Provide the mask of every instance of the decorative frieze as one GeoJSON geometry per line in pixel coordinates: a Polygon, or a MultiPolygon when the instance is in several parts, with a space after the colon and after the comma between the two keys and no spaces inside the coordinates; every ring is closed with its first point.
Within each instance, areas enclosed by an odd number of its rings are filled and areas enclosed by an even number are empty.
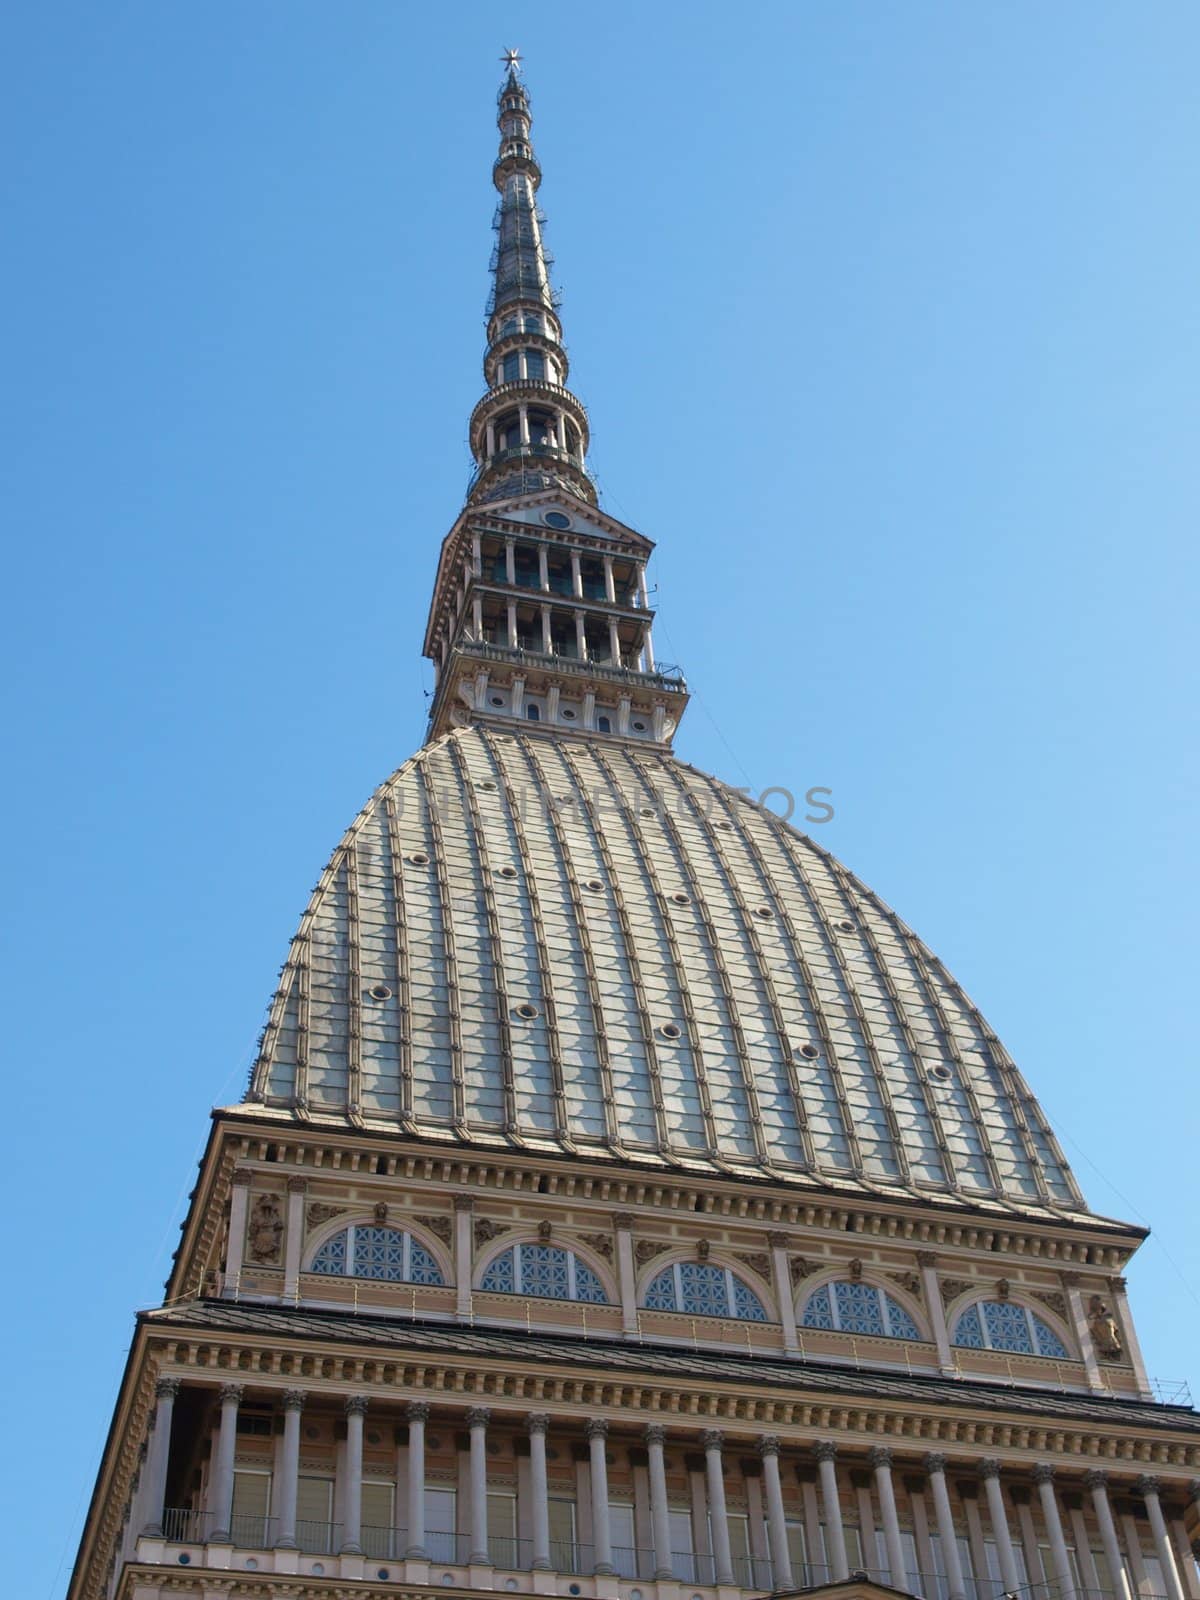
{"type": "Polygon", "coordinates": [[[453,1222],[449,1216],[441,1215],[432,1216],[424,1215],[416,1215],[413,1220],[448,1246],[451,1244],[453,1233],[453,1222]]]}

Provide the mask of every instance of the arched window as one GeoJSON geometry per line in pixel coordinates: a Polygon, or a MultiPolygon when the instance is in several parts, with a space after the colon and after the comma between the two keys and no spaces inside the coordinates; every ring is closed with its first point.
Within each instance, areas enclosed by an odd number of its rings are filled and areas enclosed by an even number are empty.
{"type": "Polygon", "coordinates": [[[343,1276],[441,1286],[445,1280],[433,1256],[407,1232],[385,1226],[354,1224],[327,1239],[315,1253],[309,1268],[312,1273],[331,1276],[343,1276]]]}
{"type": "Polygon", "coordinates": [[[542,1244],[522,1243],[502,1252],[488,1265],[480,1281],[480,1290],[485,1291],[602,1304],[608,1304],[608,1297],[597,1275],[570,1250],[542,1244]]]}
{"type": "Polygon", "coordinates": [[[611,733],[611,722],[609,717],[604,715],[597,716],[597,731],[604,733],[611,733]]]}
{"type": "Polygon", "coordinates": [[[1062,1341],[1049,1325],[1025,1306],[1011,1301],[980,1301],[966,1308],[956,1320],[951,1337],[953,1344],[965,1348],[986,1349],[1069,1360],[1069,1353],[1062,1341]]]}
{"type": "Polygon", "coordinates": [[[826,1329],[866,1335],[917,1340],[921,1335],[913,1319],[896,1300],[875,1285],[859,1282],[837,1281],[822,1286],[809,1297],[802,1316],[802,1325],[809,1328],[826,1329]]]}
{"type": "Polygon", "coordinates": [[[536,721],[540,720],[540,709],[537,704],[530,702],[526,706],[526,716],[528,720],[536,721]]]}
{"type": "Polygon", "coordinates": [[[696,1315],[724,1317],[763,1322],[767,1321],[766,1312],[758,1296],[739,1278],[726,1268],[706,1263],[678,1262],[660,1272],[651,1282],[646,1292],[645,1304],[648,1309],[683,1312],[696,1315]]]}

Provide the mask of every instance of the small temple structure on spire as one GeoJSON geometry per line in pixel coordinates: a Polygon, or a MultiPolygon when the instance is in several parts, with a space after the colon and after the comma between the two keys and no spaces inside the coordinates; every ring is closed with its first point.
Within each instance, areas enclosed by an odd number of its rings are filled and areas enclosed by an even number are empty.
{"type": "Polygon", "coordinates": [[[496,241],[482,395],[470,422],[474,477],[440,551],[424,646],[438,676],[426,743],[372,793],[329,857],[287,949],[243,1101],[216,1109],[161,1305],[139,1313],[67,1600],[480,1600],[502,1593],[572,1600],[735,1600],[803,1594],[855,1600],[1200,1600],[1200,1415],[1155,1393],[1140,1351],[1123,1275],[1144,1230],[1092,1212],[1034,1095],[996,1033],[945,967],[890,907],[811,837],[671,752],[688,689],[653,653],[647,538],[604,512],[587,468],[588,417],[573,391],[542,235],[529,99],[511,50],[499,96],[496,241]]]}

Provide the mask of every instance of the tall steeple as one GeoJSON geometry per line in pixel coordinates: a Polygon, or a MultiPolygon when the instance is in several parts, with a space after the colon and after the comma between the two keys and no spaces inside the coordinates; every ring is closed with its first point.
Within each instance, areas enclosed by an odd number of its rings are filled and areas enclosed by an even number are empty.
{"type": "Polygon", "coordinates": [[[514,50],[498,96],[500,141],[492,178],[499,193],[484,367],[487,388],[470,417],[469,440],[475,464],[465,508],[444,542],[424,646],[439,675],[430,720],[430,737],[473,722],[536,722],[563,732],[668,745],[688,697],[680,674],[655,663],[645,569],[652,542],[603,512],[585,460],[590,438],[587,411],[567,385],[569,365],[536,202],[542,174],[532,147],[530,103],[514,50]]]}

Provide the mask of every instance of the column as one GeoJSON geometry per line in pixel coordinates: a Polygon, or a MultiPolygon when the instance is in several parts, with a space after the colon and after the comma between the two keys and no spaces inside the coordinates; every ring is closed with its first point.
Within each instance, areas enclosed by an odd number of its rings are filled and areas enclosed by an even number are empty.
{"type": "Polygon", "coordinates": [[[1075,1560],[1081,1590],[1088,1596],[1099,1596],[1102,1588],[1090,1543],[1090,1538],[1084,1515],[1082,1496],[1073,1494],[1064,1497],[1075,1560]]]}
{"type": "Polygon", "coordinates": [[[523,446],[528,446],[530,438],[527,406],[522,403],[519,407],[519,429],[520,441],[523,446]]]}
{"type": "MultiPolygon", "coordinates": [[[[1197,1570],[1196,1555],[1187,1534],[1182,1518],[1172,1517],[1170,1528],[1174,1543],[1178,1570],[1189,1600],[1200,1600],[1200,1574],[1197,1570]]],[[[1200,1481],[1193,1481],[1189,1488],[1192,1501],[1200,1497],[1200,1481]]]]}
{"type": "Polygon", "coordinates": [[[283,1395],[284,1423],[280,1461],[280,1475],[275,1507],[278,1524],[277,1548],[297,1549],[297,1502],[302,1411],[306,1401],[306,1391],[290,1388],[283,1395]]]}
{"type": "Polygon", "coordinates": [[[585,1424],[585,1433],[589,1443],[594,1559],[593,1570],[596,1575],[613,1574],[612,1550],[607,1475],[606,1443],[609,1425],[605,1419],[592,1418],[585,1424]]]}
{"type": "Polygon", "coordinates": [[[540,610],[542,642],[542,652],[548,655],[552,653],[551,610],[550,605],[541,605],[540,610]]]}
{"type": "Polygon", "coordinates": [[[283,1294],[285,1299],[296,1301],[299,1297],[299,1278],[304,1238],[304,1203],[307,1185],[304,1177],[292,1176],[287,1179],[287,1206],[283,1294]]]}
{"type": "Polygon", "coordinates": [[[244,1391],[240,1384],[226,1384],[219,1390],[220,1418],[218,1438],[214,1461],[210,1506],[213,1530],[209,1537],[213,1543],[230,1543],[238,1408],[244,1391]]]}
{"type": "Polygon", "coordinates": [[[486,1433],[491,1414],[487,1408],[476,1407],[467,1410],[466,1419],[470,1432],[470,1540],[469,1565],[491,1565],[488,1544],[486,1433]]]}
{"type": "Polygon", "coordinates": [[[849,1577],[835,1463],[837,1451],[834,1441],[818,1441],[814,1447],[821,1489],[828,1562],[833,1582],[845,1581],[849,1577]]]}
{"type": "MultiPolygon", "coordinates": [[[[473,574],[478,577],[482,575],[481,535],[476,530],[472,535],[471,548],[472,552],[471,563],[473,574]]],[[[491,425],[489,423],[488,455],[494,454],[494,443],[491,432],[491,425]]]]}
{"type": "Polygon", "coordinates": [[[238,1292],[243,1261],[247,1220],[249,1189],[253,1175],[249,1169],[235,1169],[232,1175],[231,1184],[229,1231],[227,1240],[224,1288],[236,1297],[238,1292]]]}
{"type": "MultiPolygon", "coordinates": [[[[486,456],[489,460],[496,455],[496,438],[495,434],[494,421],[490,419],[486,425],[486,456]]],[[[476,570],[478,573],[478,566],[476,570]]]]}
{"type": "Polygon", "coordinates": [[[1080,1274],[1072,1272],[1065,1272],[1060,1276],[1065,1289],[1073,1332],[1082,1357],[1088,1386],[1095,1392],[1105,1392],[1105,1386],[1088,1325],[1080,1287],[1080,1274]]]}
{"type": "Polygon", "coordinates": [[[572,580],[572,594],[577,598],[582,598],[583,592],[582,580],[581,559],[577,552],[572,551],[570,556],[572,580]]]}
{"type": "Polygon", "coordinates": [[[147,1519],[141,1533],[152,1536],[163,1535],[166,1486],[174,1402],[182,1383],[176,1377],[162,1377],[155,1385],[156,1407],[152,1418],[144,1476],[143,1503],[147,1519]]]}
{"type": "Polygon", "coordinates": [[[549,591],[548,558],[547,550],[545,544],[538,544],[538,553],[539,586],[542,591],[549,591]]]}
{"type": "Polygon", "coordinates": [[[984,1486],[991,1526],[1004,1590],[1008,1594],[1015,1594],[1022,1586],[1011,1538],[1000,1478],[1001,1463],[995,1458],[983,1458],[978,1465],[978,1472],[984,1486]]]}
{"type": "Polygon", "coordinates": [[[932,1452],[925,1457],[924,1464],[933,1497],[939,1540],[945,1570],[949,1600],[965,1600],[965,1585],[957,1541],[957,1536],[945,1473],[946,1458],[944,1454],[932,1452]]]}
{"type": "Polygon", "coordinates": [[[735,1581],[733,1568],[723,1476],[723,1434],[718,1430],[705,1430],[701,1435],[701,1444],[705,1454],[709,1515],[712,1534],[716,1581],[718,1585],[732,1585],[735,1581]]]}
{"type": "Polygon", "coordinates": [[[605,588],[606,598],[609,604],[616,604],[614,565],[612,555],[604,554],[603,559],[605,588]]]}
{"type": "Polygon", "coordinates": [[[473,1228],[473,1198],[468,1194],[456,1194],[454,1198],[454,1261],[456,1285],[456,1312],[459,1317],[470,1321],[472,1314],[473,1228]]]}
{"type": "Polygon", "coordinates": [[[957,1370],[952,1356],[940,1287],[936,1269],[937,1255],[931,1251],[917,1251],[917,1257],[926,1312],[936,1348],[939,1366],[947,1375],[953,1375],[957,1370]]]}
{"type": "Polygon", "coordinates": [[[425,1547],[425,1431],[431,1408],[427,1402],[415,1401],[409,1403],[406,1409],[408,1428],[407,1473],[407,1543],[404,1553],[408,1559],[428,1559],[428,1553],[425,1547]]]}
{"type": "Polygon", "coordinates": [[[345,1480],[342,1500],[343,1512],[343,1537],[340,1553],[361,1554],[361,1518],[364,1418],[368,1402],[364,1395],[349,1396],[345,1403],[346,1425],[345,1480]]]}
{"type": "Polygon", "coordinates": [[[1118,1321],[1125,1338],[1128,1354],[1142,1398],[1153,1399],[1153,1393],[1150,1386],[1144,1362],[1130,1310],[1126,1290],[1126,1278],[1114,1277],[1108,1280],[1118,1321]]]}
{"type": "Polygon", "coordinates": [[[608,623],[611,664],[619,665],[621,658],[618,624],[615,619],[610,618],[608,623]]]}
{"type": "Polygon", "coordinates": [[[636,1300],[636,1275],[633,1236],[634,1217],[630,1214],[622,1212],[614,1215],[613,1220],[616,1242],[616,1261],[622,1312],[622,1329],[625,1334],[637,1334],[639,1330],[636,1300]]]}
{"type": "Polygon", "coordinates": [[[578,658],[582,661],[588,659],[585,622],[584,615],[581,611],[575,611],[574,616],[578,658]]]}
{"type": "Polygon", "coordinates": [[[516,581],[515,568],[515,540],[510,537],[504,540],[505,556],[505,580],[508,585],[515,586],[516,581]]]}
{"type": "Polygon", "coordinates": [[[1044,1521],[1050,1541],[1054,1568],[1059,1587],[1059,1600],[1074,1600],[1075,1584],[1064,1536],[1054,1486],[1054,1467],[1048,1463],[1037,1463],[1031,1475],[1038,1490],[1044,1521]]]}
{"type": "Polygon", "coordinates": [[[647,1449],[655,1568],[654,1575],[655,1581],[673,1578],[670,1523],[664,1456],[665,1428],[660,1425],[649,1425],[644,1430],[643,1436],[647,1449]]]}
{"type": "Polygon", "coordinates": [[[510,600],[507,604],[506,610],[507,616],[507,625],[508,647],[516,650],[518,643],[517,616],[516,603],[510,600]]]}
{"type": "Polygon", "coordinates": [[[757,1448],[763,1464],[763,1478],[767,1511],[767,1526],[772,1573],[772,1588],[776,1591],[785,1591],[794,1588],[779,1465],[780,1439],[773,1435],[759,1437],[757,1448]]]}
{"type": "Polygon", "coordinates": [[[868,1460],[874,1472],[876,1493],[882,1521],[889,1568],[889,1580],[892,1588],[907,1589],[906,1563],[901,1536],[892,1477],[892,1451],[886,1447],[874,1447],[869,1451],[868,1460]]]}
{"type": "Polygon", "coordinates": [[[482,642],[484,633],[483,624],[483,608],[482,597],[478,594],[474,594],[472,601],[472,617],[474,637],[482,642]]]}
{"type": "Polygon", "coordinates": [[[644,564],[639,564],[637,568],[637,585],[638,607],[643,610],[649,609],[646,579],[646,572],[644,564]]]}
{"type": "Polygon", "coordinates": [[[650,673],[655,672],[655,662],[650,625],[646,626],[643,638],[643,653],[645,670],[650,673]]]}
{"type": "Polygon", "coordinates": [[[1162,1510],[1159,1496],[1160,1484],[1158,1477],[1143,1474],[1136,1480],[1135,1489],[1142,1496],[1149,1519],[1157,1557],[1161,1568],[1169,1600],[1186,1600],[1175,1563],[1174,1554],[1162,1510]]]}
{"type": "Polygon", "coordinates": [[[549,1420],[547,1414],[533,1413],[526,1418],[526,1425],[530,1442],[530,1470],[532,1505],[532,1569],[536,1571],[553,1570],[550,1553],[550,1539],[546,1442],[549,1420]]]}
{"type": "Polygon", "coordinates": [[[785,1351],[790,1354],[798,1354],[799,1350],[793,1293],[787,1252],[788,1236],[780,1232],[768,1233],[768,1243],[771,1255],[773,1288],[782,1323],[785,1351]]]}
{"type": "Polygon", "coordinates": [[[1085,1472],[1083,1482],[1090,1494],[1105,1556],[1117,1600],[1130,1600],[1130,1592],[1123,1559],[1107,1493],[1107,1471],[1093,1468],[1085,1472]]]}

